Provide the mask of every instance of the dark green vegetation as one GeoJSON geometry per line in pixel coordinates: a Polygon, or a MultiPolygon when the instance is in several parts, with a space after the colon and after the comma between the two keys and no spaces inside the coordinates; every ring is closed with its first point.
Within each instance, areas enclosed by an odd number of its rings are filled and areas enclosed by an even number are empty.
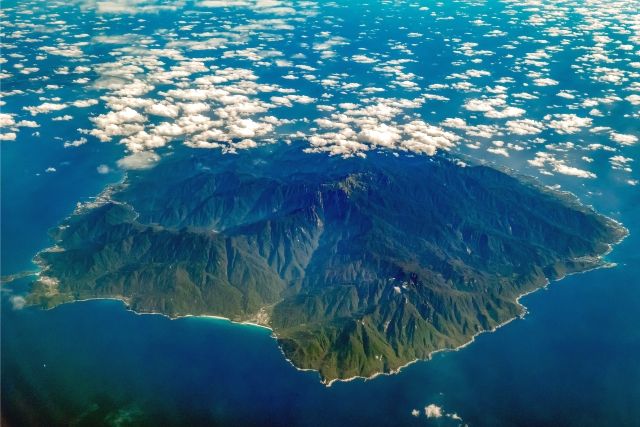
{"type": "Polygon", "coordinates": [[[266,324],[273,328],[287,357],[298,367],[318,369],[325,380],[389,371],[417,358],[426,358],[435,350],[460,346],[478,332],[490,329],[521,313],[517,297],[569,272],[581,271],[601,264],[599,256],[624,235],[624,229],[566,196],[540,188],[483,165],[463,167],[448,159],[372,153],[366,158],[344,159],[300,152],[299,147],[278,144],[231,156],[208,151],[182,150],[167,156],[152,170],[130,172],[125,182],[112,188],[106,201],[81,208],[52,233],[57,246],[38,255],[43,272],[30,297],[31,303],[51,306],[70,300],[97,297],[122,297],[135,311],[154,311],[170,315],[209,314],[266,324]]]}

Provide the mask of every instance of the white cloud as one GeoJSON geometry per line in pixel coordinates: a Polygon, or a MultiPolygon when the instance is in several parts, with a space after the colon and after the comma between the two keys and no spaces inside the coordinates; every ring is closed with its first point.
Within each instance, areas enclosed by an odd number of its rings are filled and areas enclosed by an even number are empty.
{"type": "Polygon", "coordinates": [[[417,120],[409,123],[403,127],[404,133],[408,135],[410,139],[402,141],[401,146],[410,151],[430,155],[434,155],[438,149],[448,150],[455,146],[455,142],[459,140],[458,136],[451,132],[445,131],[441,128],[427,124],[421,121],[417,120]]]}
{"type": "Polygon", "coordinates": [[[157,148],[166,145],[167,141],[167,137],[155,134],[150,134],[143,130],[141,126],[137,131],[133,132],[121,140],[121,143],[126,145],[128,149],[134,152],[157,148]]]}
{"type": "Polygon", "coordinates": [[[575,133],[580,132],[583,128],[591,126],[592,122],[591,118],[580,117],[573,114],[555,114],[553,117],[556,119],[549,122],[549,127],[554,129],[557,133],[562,134],[571,134],[575,133]]]}
{"type": "Polygon", "coordinates": [[[499,119],[504,118],[517,117],[521,116],[527,112],[523,109],[519,108],[510,106],[508,106],[501,110],[490,110],[485,113],[485,117],[499,119]]]}
{"type": "Polygon", "coordinates": [[[574,176],[582,178],[595,178],[596,175],[588,171],[573,167],[565,165],[562,161],[554,164],[554,171],[566,175],[574,176]]]}
{"type": "Polygon", "coordinates": [[[445,127],[457,129],[461,129],[463,130],[468,128],[468,126],[465,120],[461,118],[446,118],[445,120],[441,122],[441,125],[445,127]]]}
{"type": "Polygon", "coordinates": [[[189,115],[198,114],[209,110],[210,106],[204,103],[198,102],[194,103],[181,103],[177,105],[183,110],[184,114],[189,115]]]}
{"type": "Polygon", "coordinates": [[[38,128],[41,126],[36,122],[35,121],[23,120],[19,121],[21,122],[16,123],[16,126],[19,127],[38,128]]]}
{"type": "Polygon", "coordinates": [[[505,100],[498,98],[487,98],[485,99],[470,99],[465,103],[464,108],[470,111],[479,112],[488,112],[494,110],[494,107],[500,105],[505,105],[505,100]]]}
{"type": "Polygon", "coordinates": [[[394,127],[382,124],[374,127],[365,129],[359,132],[358,139],[361,142],[369,143],[373,145],[386,147],[389,148],[395,148],[399,140],[401,139],[400,130],[394,127]]]}
{"type": "Polygon", "coordinates": [[[182,127],[175,123],[167,122],[162,122],[153,128],[153,133],[157,135],[168,137],[176,137],[184,134],[182,127]]]}
{"type": "Polygon", "coordinates": [[[155,103],[150,105],[145,108],[145,112],[153,115],[170,118],[176,118],[179,114],[180,110],[178,106],[167,103],[155,103]]]}
{"type": "Polygon", "coordinates": [[[248,7],[252,4],[248,1],[244,0],[204,0],[197,3],[197,5],[201,7],[216,8],[241,7],[248,7]]]}
{"type": "Polygon", "coordinates": [[[132,15],[144,13],[156,13],[163,10],[176,10],[181,3],[182,2],[171,2],[168,4],[160,4],[156,2],[147,0],[86,0],[81,7],[86,8],[93,8],[100,14],[130,14],[132,15]]]}
{"type": "Polygon", "coordinates": [[[69,121],[73,119],[73,116],[69,115],[62,115],[64,116],[60,116],[54,117],[50,120],[55,121],[69,121]]]}
{"type": "Polygon", "coordinates": [[[64,145],[65,149],[67,147],[77,147],[83,145],[88,141],[86,138],[82,137],[80,139],[74,140],[70,142],[65,142],[64,145]]]}
{"type": "Polygon", "coordinates": [[[524,92],[520,93],[515,93],[511,95],[515,98],[530,100],[538,99],[539,97],[535,95],[524,92]]]}
{"type": "Polygon", "coordinates": [[[534,79],[534,85],[539,86],[554,86],[559,84],[559,82],[550,78],[537,78],[539,79],[534,79]]]}
{"type": "Polygon", "coordinates": [[[68,106],[64,104],[46,102],[38,106],[33,106],[23,107],[23,109],[30,112],[32,116],[40,114],[46,114],[54,111],[58,111],[66,108],[68,106]]]}
{"type": "Polygon", "coordinates": [[[138,112],[129,107],[126,107],[122,110],[116,111],[112,111],[108,113],[100,115],[98,117],[91,119],[99,126],[104,128],[110,125],[116,124],[131,123],[141,123],[147,121],[146,117],[142,115],[138,112]]]}
{"type": "Polygon", "coordinates": [[[611,132],[610,135],[611,140],[618,143],[622,145],[632,145],[638,142],[638,138],[634,135],[628,134],[623,134],[615,132],[611,132]]]}
{"type": "Polygon", "coordinates": [[[92,99],[88,99],[86,100],[78,100],[73,102],[72,105],[78,108],[84,108],[92,106],[97,104],[99,102],[96,100],[92,99]]]}
{"type": "Polygon", "coordinates": [[[0,127],[10,127],[15,125],[15,120],[12,114],[2,113],[0,113],[0,127]]]}
{"type": "Polygon", "coordinates": [[[575,99],[576,96],[572,93],[568,91],[564,90],[562,90],[555,95],[566,99],[575,99]]]}
{"type": "Polygon", "coordinates": [[[62,45],[57,46],[43,46],[39,48],[41,50],[53,55],[68,57],[79,57],[83,56],[82,50],[76,45],[62,45]]]}
{"type": "Polygon", "coordinates": [[[359,63],[368,64],[377,62],[376,61],[376,60],[365,55],[359,54],[355,55],[354,54],[351,58],[352,61],[359,63]]]}
{"type": "Polygon", "coordinates": [[[105,164],[100,164],[96,169],[99,174],[108,174],[111,170],[109,166],[105,164]]]}
{"type": "Polygon", "coordinates": [[[503,147],[491,147],[486,149],[488,150],[487,151],[494,154],[499,155],[506,157],[509,157],[509,154],[507,150],[503,147]]]}
{"type": "Polygon", "coordinates": [[[233,122],[229,127],[229,135],[234,138],[242,138],[242,139],[265,135],[273,129],[273,125],[269,123],[257,122],[251,119],[241,119],[233,122]]]}
{"type": "Polygon", "coordinates": [[[98,127],[92,130],[91,134],[95,136],[104,142],[108,142],[114,136],[128,136],[143,131],[144,127],[142,123],[146,122],[147,118],[135,110],[129,107],[123,109],[118,111],[111,111],[91,119],[98,127]]]}
{"type": "Polygon", "coordinates": [[[135,170],[148,169],[154,167],[156,163],[160,160],[160,156],[153,152],[147,151],[141,151],[125,157],[117,161],[117,165],[121,168],[127,170],[135,170]]]}
{"type": "Polygon", "coordinates": [[[12,309],[15,310],[19,310],[23,309],[26,305],[26,300],[24,297],[20,296],[12,296],[10,299],[12,305],[12,309]]]}
{"type": "Polygon", "coordinates": [[[428,418],[439,418],[443,416],[443,413],[442,408],[434,404],[430,404],[424,408],[425,414],[428,418]]]}
{"type": "Polygon", "coordinates": [[[540,122],[534,120],[528,119],[523,119],[521,120],[511,120],[506,122],[507,128],[509,132],[518,135],[531,135],[541,133],[544,129],[544,124],[540,122]]]}
{"type": "Polygon", "coordinates": [[[561,174],[583,178],[596,178],[595,174],[591,172],[567,165],[564,160],[558,159],[549,153],[543,152],[537,152],[534,159],[527,160],[533,166],[543,169],[547,164],[551,166],[553,171],[561,174]]]}

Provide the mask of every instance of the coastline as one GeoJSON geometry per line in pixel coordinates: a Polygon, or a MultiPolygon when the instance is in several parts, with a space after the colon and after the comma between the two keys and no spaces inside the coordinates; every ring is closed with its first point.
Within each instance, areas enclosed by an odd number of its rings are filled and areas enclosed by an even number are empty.
{"type": "MultiPolygon", "coordinates": [[[[524,319],[529,312],[526,306],[520,302],[522,298],[547,288],[553,283],[561,281],[569,276],[586,273],[596,270],[615,267],[616,263],[603,262],[598,265],[581,271],[571,272],[552,280],[547,279],[544,285],[518,295],[515,301],[522,311],[519,315],[510,318],[490,329],[480,331],[471,336],[469,340],[456,347],[438,349],[430,352],[426,358],[417,358],[387,372],[378,372],[368,376],[355,376],[346,378],[324,379],[319,375],[319,370],[311,368],[302,368],[297,366],[287,357],[282,348],[278,343],[278,337],[276,331],[269,326],[247,321],[237,321],[223,316],[211,315],[199,315],[189,314],[173,316],[158,312],[142,312],[131,309],[127,298],[122,296],[116,297],[100,297],[86,298],[69,301],[43,310],[47,311],[53,310],[61,306],[69,304],[103,300],[120,301],[126,310],[138,316],[153,315],[161,316],[171,321],[190,318],[196,318],[222,320],[234,325],[241,325],[265,329],[271,332],[270,337],[276,341],[276,345],[285,360],[296,370],[302,372],[316,372],[320,378],[320,383],[328,388],[335,383],[358,380],[369,381],[381,376],[389,376],[399,374],[405,368],[419,362],[432,360],[433,356],[439,353],[453,352],[461,350],[473,344],[478,336],[492,333],[518,319],[524,319]]],[[[608,250],[597,257],[601,262],[603,257],[611,253],[614,247],[630,235],[628,229],[621,225],[626,233],[616,242],[608,245],[608,250]]],[[[31,275],[40,275],[39,271],[31,275]]]]}
{"type": "MultiPolygon", "coordinates": [[[[545,285],[523,293],[518,296],[515,301],[522,310],[521,314],[513,317],[489,329],[477,332],[466,342],[456,347],[435,350],[429,353],[428,357],[423,359],[417,358],[399,367],[388,372],[379,372],[367,377],[363,376],[356,376],[343,379],[337,378],[329,381],[321,380],[321,383],[328,387],[337,382],[348,382],[359,379],[365,381],[372,380],[380,376],[388,376],[398,374],[405,368],[416,363],[423,361],[430,361],[435,354],[442,353],[459,351],[474,343],[476,338],[481,335],[493,333],[504,326],[518,319],[524,319],[529,312],[527,307],[520,302],[521,299],[529,295],[548,288],[552,283],[559,282],[569,276],[585,273],[596,270],[616,267],[614,263],[604,263],[604,264],[580,271],[568,273],[561,277],[550,282],[548,278],[545,285]]],[[[318,371],[313,369],[304,369],[295,367],[302,371],[309,371],[307,370],[318,371]]],[[[628,236],[623,237],[618,243],[628,236]]],[[[292,365],[294,364],[287,359],[292,365]]],[[[607,252],[610,253],[611,249],[607,252]]]]}
{"type": "MultiPolygon", "coordinates": [[[[159,315],[174,320],[185,318],[207,318],[221,320],[234,324],[258,327],[269,330],[285,360],[291,364],[296,370],[305,372],[309,371],[318,372],[320,383],[327,387],[331,387],[335,382],[348,382],[358,379],[365,381],[374,379],[380,376],[393,375],[399,373],[406,367],[420,361],[430,361],[435,354],[442,352],[458,351],[472,344],[479,335],[493,332],[519,318],[524,318],[529,310],[519,301],[524,297],[541,289],[545,289],[553,282],[557,282],[573,274],[583,273],[602,268],[611,268],[616,264],[605,262],[603,258],[611,252],[613,248],[630,235],[629,230],[620,222],[603,214],[597,213],[591,206],[584,204],[573,193],[547,188],[545,190],[560,194],[570,195],[573,202],[594,212],[610,221],[621,232],[621,236],[617,241],[606,244],[608,249],[600,254],[584,258],[591,258],[596,262],[592,267],[579,271],[570,272],[552,280],[546,279],[546,283],[516,296],[515,302],[520,309],[521,313],[500,323],[489,329],[479,331],[474,334],[466,341],[456,347],[436,349],[431,352],[424,358],[417,358],[387,372],[381,371],[368,376],[355,376],[347,378],[336,378],[328,380],[319,375],[319,369],[309,368],[301,368],[295,365],[286,355],[278,342],[278,336],[275,330],[268,325],[247,321],[233,320],[223,316],[201,314],[203,315],[187,314],[174,316],[163,313],[151,311],[137,311],[131,308],[129,298],[122,296],[91,297],[66,301],[44,310],[52,310],[64,304],[97,300],[114,300],[122,302],[126,310],[138,315],[159,315]]],[[[69,217],[77,214],[85,209],[90,209],[112,200],[111,196],[117,185],[126,185],[126,174],[119,182],[108,185],[99,195],[84,203],[79,203],[74,211],[69,217]]],[[[56,243],[36,253],[34,259],[40,270],[14,274],[18,277],[35,276],[46,276],[47,267],[38,262],[38,255],[43,252],[56,250],[56,243]]]]}
{"type": "Polygon", "coordinates": [[[161,316],[171,321],[189,318],[201,318],[223,320],[236,325],[244,325],[266,329],[273,332],[273,329],[266,325],[262,325],[257,323],[246,321],[237,321],[226,317],[213,315],[198,315],[190,314],[171,316],[164,313],[149,311],[151,312],[137,311],[131,308],[128,301],[128,298],[122,296],[114,297],[104,296],[106,297],[96,297],[77,299],[70,301],[64,302],[53,307],[41,309],[47,311],[53,310],[59,307],[70,304],[94,301],[108,300],[121,302],[124,306],[126,310],[138,316],[153,315],[161,316]]]}

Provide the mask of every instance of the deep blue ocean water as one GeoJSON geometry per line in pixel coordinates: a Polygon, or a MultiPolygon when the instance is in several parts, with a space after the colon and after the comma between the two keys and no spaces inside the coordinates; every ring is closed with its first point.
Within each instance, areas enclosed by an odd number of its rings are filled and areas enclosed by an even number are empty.
{"type": "MultiPolygon", "coordinates": [[[[192,10],[192,3],[150,0],[105,2],[122,8],[98,14],[92,1],[58,3],[33,0],[3,2],[6,22],[30,24],[8,29],[3,70],[14,74],[3,81],[3,91],[23,91],[8,97],[1,110],[19,120],[36,120],[40,128],[20,127],[15,140],[1,142],[1,267],[3,275],[34,269],[32,256],[50,244],[46,231],[72,212],[77,202],[86,201],[123,176],[116,163],[125,153],[123,144],[100,141],[77,130],[96,128],[90,118],[115,109],[100,96],[125,97],[132,89],[116,94],[120,80],[131,77],[117,73],[144,57],[164,72],[184,60],[173,52],[147,54],[150,49],[176,49],[189,58],[214,57],[212,64],[252,69],[263,83],[279,84],[315,98],[316,102],[268,112],[286,120],[277,134],[305,130],[316,116],[315,103],[336,105],[361,101],[369,95],[410,100],[424,92],[448,97],[448,102],[431,100],[405,113],[437,125],[448,118],[463,118],[469,126],[496,124],[479,112],[462,107],[467,100],[509,93],[508,104],[526,109],[526,117],[546,125],[538,135],[505,133],[504,120],[494,129],[446,129],[465,135],[452,150],[535,176],[547,185],[560,185],[600,212],[621,221],[631,233],[607,258],[618,266],[571,276],[521,300],[530,313],[458,351],[438,354],[430,361],[414,363],[395,375],[323,386],[315,373],[298,371],[285,361],[268,330],[214,319],[191,318],[172,320],[156,315],[135,315],[117,301],[91,301],[65,305],[52,310],[14,309],[15,297],[27,292],[30,277],[2,286],[1,369],[3,425],[218,425],[343,426],[453,425],[490,426],[640,426],[640,194],[635,162],[640,158],[639,144],[621,145],[610,140],[610,130],[640,136],[638,105],[623,100],[640,89],[633,65],[638,47],[618,48],[630,45],[632,0],[608,9],[608,1],[555,6],[555,2],[386,2],[342,2],[314,5],[284,2],[298,11],[272,14],[247,8],[192,10]],[[224,59],[218,50],[191,50],[179,42],[228,36],[227,30],[251,22],[251,37],[231,42],[227,49],[281,50],[280,60],[312,64],[315,69],[274,68],[272,57],[264,53],[261,63],[232,56],[224,59]],[[553,114],[570,113],[594,119],[590,127],[561,134],[552,129],[553,114]],[[96,105],[31,116],[23,107],[87,99],[100,100],[96,105]],[[83,42],[83,56],[44,54],[41,48],[83,42]],[[421,92],[408,92],[392,81],[400,63],[406,80],[416,80],[421,92]],[[598,177],[586,179],[558,172],[558,162],[592,172],[598,177]],[[587,45],[616,59],[612,62],[580,59],[587,45]],[[448,78],[470,69],[490,71],[490,76],[448,78]],[[529,163],[539,151],[556,156],[542,166],[529,163]],[[437,404],[447,416],[426,418],[424,407],[437,404]],[[377,63],[338,61],[360,53],[376,59],[377,63]],[[536,87],[531,81],[535,77],[556,79],[557,85],[536,87]],[[60,67],[97,66],[84,74],[72,74],[60,67]],[[181,5],[174,9],[139,10],[154,3],[181,5]],[[488,152],[499,139],[510,157],[488,152]],[[433,84],[465,83],[470,79],[474,85],[434,89],[433,84]],[[552,58],[525,56],[549,46],[552,58]],[[64,148],[63,143],[85,136],[85,145],[64,148]],[[129,55],[112,70],[98,67],[129,55]],[[628,158],[620,168],[611,159],[615,154],[628,158]],[[23,75],[15,65],[40,69],[23,75]],[[337,35],[336,44],[312,47],[337,35]],[[375,85],[387,92],[357,92],[375,85]],[[594,43],[593,31],[611,40],[594,43]],[[531,99],[514,96],[520,92],[536,93],[531,99]],[[575,98],[556,96],[562,88],[575,98]],[[97,173],[99,165],[108,165],[108,173],[97,173]],[[319,86],[323,78],[340,82],[319,86]],[[254,27],[263,19],[270,19],[265,27],[254,27]],[[51,118],[69,113],[69,121],[51,118]],[[622,73],[620,80],[601,78],[622,73]],[[89,83],[71,83],[84,76],[89,83]],[[384,60],[385,71],[374,70],[384,60]],[[348,83],[361,84],[355,92],[348,83]],[[224,36],[212,34],[224,27],[224,36]],[[334,49],[335,56],[321,56],[334,49]]],[[[150,80],[155,90],[134,97],[155,97],[175,84],[150,80]]],[[[176,78],[183,83],[206,72],[176,78]]],[[[149,125],[165,120],[149,116],[149,125]]],[[[402,122],[404,111],[393,119],[402,122]]]]}
{"type": "MultiPolygon", "coordinates": [[[[191,318],[171,320],[159,315],[135,315],[117,301],[91,301],[65,305],[49,311],[11,308],[10,296],[24,290],[29,278],[14,282],[2,298],[2,389],[3,415],[18,425],[94,424],[98,421],[129,420],[131,424],[304,425],[455,425],[460,422],[445,417],[436,419],[414,418],[410,412],[434,403],[471,425],[593,425],[639,425],[640,415],[640,327],[640,286],[638,194],[621,188],[612,196],[600,195],[595,207],[606,213],[613,213],[632,233],[608,258],[619,266],[571,276],[521,300],[530,311],[524,319],[517,319],[494,333],[482,335],[461,351],[437,354],[432,361],[415,363],[395,375],[323,386],[315,373],[297,371],[284,359],[267,329],[212,319],[191,318]]],[[[61,169],[53,182],[31,177],[42,165],[25,165],[31,150],[12,144],[3,151],[3,196],[17,195],[3,204],[3,265],[15,265],[15,272],[28,265],[29,256],[46,242],[42,235],[80,199],[96,192],[106,181],[119,179],[118,173],[108,177],[86,171],[90,179],[78,180],[78,175],[61,169]],[[24,173],[22,181],[5,179],[24,173]],[[50,195],[56,189],[69,191],[50,195]]],[[[88,170],[105,159],[105,152],[87,149],[76,161],[88,170]]],[[[50,150],[47,164],[55,163],[57,150],[50,150]]]]}

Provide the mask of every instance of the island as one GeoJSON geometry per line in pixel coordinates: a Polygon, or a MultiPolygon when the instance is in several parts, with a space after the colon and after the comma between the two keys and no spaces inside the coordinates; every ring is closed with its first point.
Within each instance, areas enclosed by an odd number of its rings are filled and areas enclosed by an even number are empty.
{"type": "Polygon", "coordinates": [[[189,315],[214,315],[240,322],[251,322],[270,327],[286,358],[297,368],[317,370],[324,382],[393,372],[412,361],[429,358],[433,352],[462,346],[480,332],[492,330],[524,312],[517,298],[561,277],[604,265],[603,257],[627,232],[621,225],[581,204],[574,196],[548,188],[526,178],[444,154],[431,156],[371,150],[366,157],[343,158],[305,151],[300,144],[275,143],[233,154],[182,147],[164,153],[155,168],[129,171],[123,181],[108,188],[98,199],[80,206],[51,233],[55,244],[35,257],[41,271],[27,299],[30,304],[50,308],[66,302],[95,298],[121,298],[133,311],[160,313],[173,317],[189,315]]]}

